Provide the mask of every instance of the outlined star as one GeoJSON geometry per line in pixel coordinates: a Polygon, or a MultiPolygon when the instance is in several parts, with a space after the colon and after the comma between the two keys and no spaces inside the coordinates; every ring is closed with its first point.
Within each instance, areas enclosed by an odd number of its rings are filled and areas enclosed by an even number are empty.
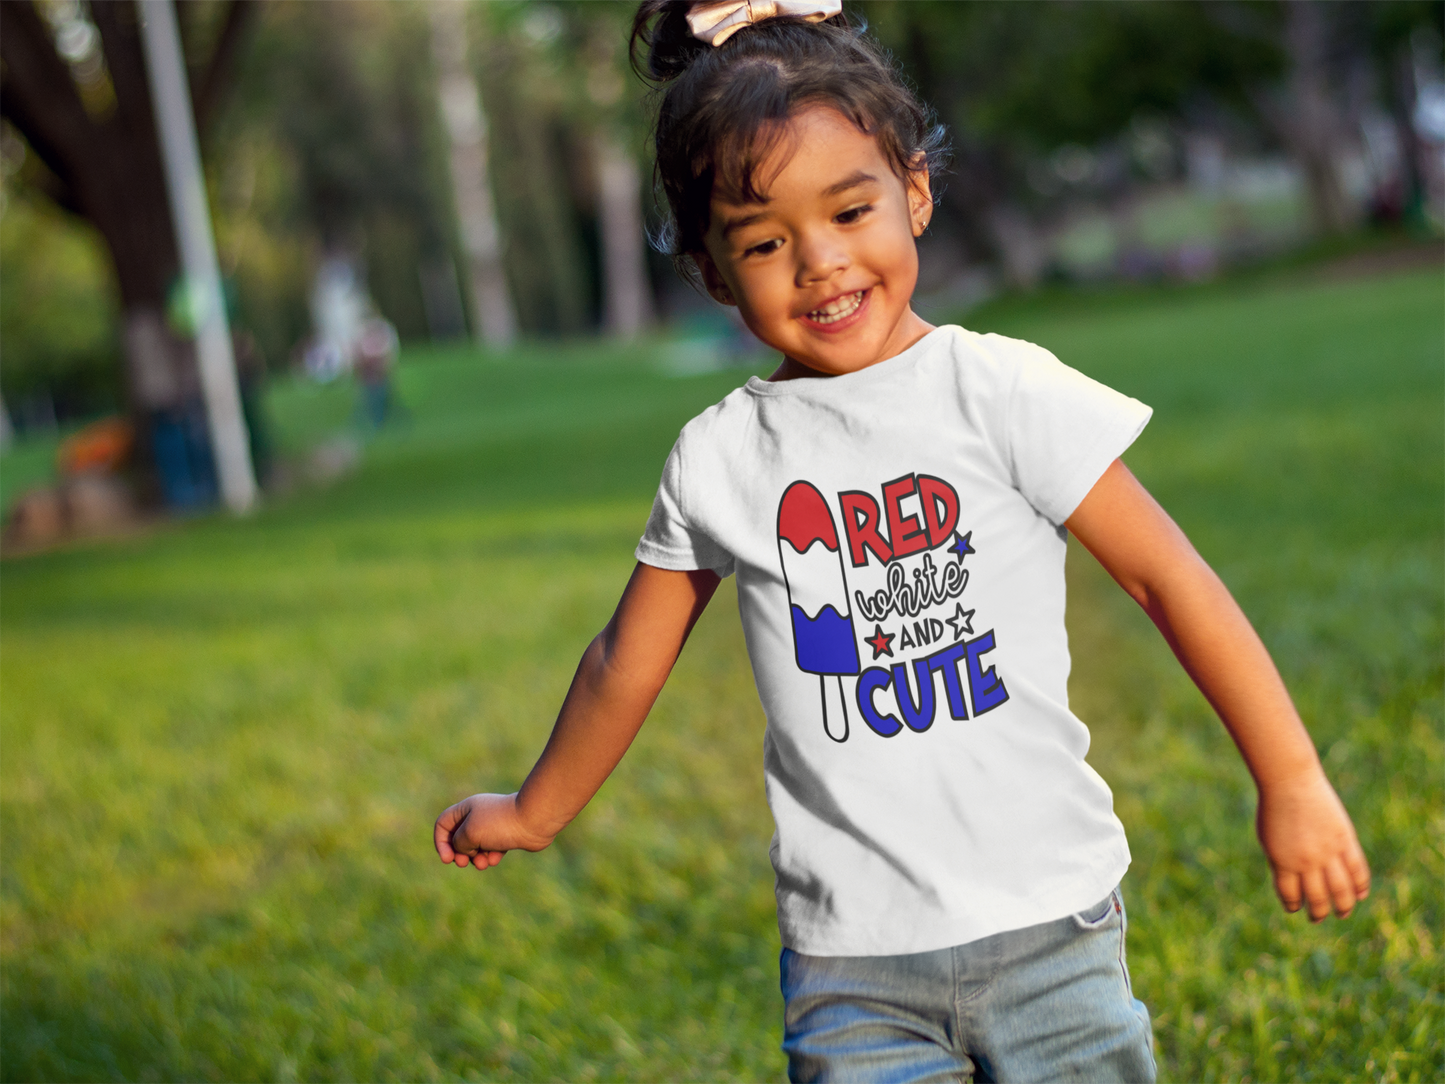
{"type": "Polygon", "coordinates": [[[882,631],[881,624],[875,624],[875,631],[873,637],[865,638],[865,642],[872,647],[874,660],[885,654],[892,658],[891,642],[897,634],[887,634],[882,631]]]}
{"type": "Polygon", "coordinates": [[[976,552],[970,543],[972,530],[961,536],[955,531],[955,541],[953,545],[946,551],[956,553],[961,561],[968,554],[972,554],[976,552]]]}
{"type": "Polygon", "coordinates": [[[952,627],[954,641],[958,640],[964,633],[973,634],[972,618],[976,611],[972,609],[965,611],[960,603],[956,603],[955,615],[944,620],[952,627]]]}

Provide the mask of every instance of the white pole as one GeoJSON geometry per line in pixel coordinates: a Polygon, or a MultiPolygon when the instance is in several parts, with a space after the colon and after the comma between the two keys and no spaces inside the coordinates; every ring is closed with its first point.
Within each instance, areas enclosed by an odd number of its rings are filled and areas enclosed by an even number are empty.
{"type": "Polygon", "coordinates": [[[174,225],[181,252],[187,299],[196,318],[196,337],[200,379],[222,499],[232,512],[243,513],[254,507],[257,493],[249,449],[197,143],[194,120],[172,0],[141,0],[143,42],[174,225]]]}

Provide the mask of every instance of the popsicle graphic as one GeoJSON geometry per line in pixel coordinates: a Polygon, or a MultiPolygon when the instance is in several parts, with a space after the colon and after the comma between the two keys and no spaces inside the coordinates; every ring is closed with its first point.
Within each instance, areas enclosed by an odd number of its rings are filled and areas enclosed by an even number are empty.
{"type": "Polygon", "coordinates": [[[822,494],[809,481],[793,481],[781,498],[778,514],[778,546],[788,594],[797,664],[802,671],[819,675],[825,733],[836,742],[847,741],[849,727],[841,676],[859,674],[860,663],[838,537],[833,517],[822,494]],[[827,676],[834,676],[837,688],[836,707],[830,720],[827,676]]]}

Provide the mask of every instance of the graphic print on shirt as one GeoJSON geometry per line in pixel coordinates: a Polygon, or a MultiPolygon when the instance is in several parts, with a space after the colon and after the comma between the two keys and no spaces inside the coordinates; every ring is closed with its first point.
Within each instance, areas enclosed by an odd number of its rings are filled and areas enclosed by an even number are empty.
{"type": "Polygon", "coordinates": [[[790,607],[796,659],[800,671],[819,675],[825,733],[836,742],[847,741],[849,730],[842,676],[859,674],[860,666],[856,632],[853,624],[838,537],[832,515],[820,490],[801,479],[789,485],[779,504],[777,533],[779,550],[790,607]],[[830,719],[827,676],[835,676],[838,694],[835,711],[830,719]]]}
{"type": "Polygon", "coordinates": [[[925,474],[909,474],[881,484],[878,499],[868,490],[841,491],[837,496],[843,527],[842,540],[828,502],[815,485],[802,479],[788,485],[778,505],[778,545],[789,601],[797,666],[804,672],[818,675],[825,733],[836,742],[847,741],[850,698],[867,727],[884,738],[903,731],[926,732],[945,708],[955,721],[983,715],[1009,700],[1002,676],[982,658],[997,647],[994,629],[975,633],[974,614],[961,600],[970,579],[964,558],[973,553],[972,532],[959,533],[959,495],[946,480],[925,474]],[[857,677],[850,697],[844,677],[857,677]]]}

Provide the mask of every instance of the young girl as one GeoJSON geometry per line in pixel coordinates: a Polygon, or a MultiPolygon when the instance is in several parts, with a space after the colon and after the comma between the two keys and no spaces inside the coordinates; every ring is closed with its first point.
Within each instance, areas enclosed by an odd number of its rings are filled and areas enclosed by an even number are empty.
{"type": "Polygon", "coordinates": [[[587,803],[632,742],[694,624],[724,576],[736,573],[741,620],[767,723],[763,762],[772,814],[787,1052],[791,1079],[1153,1080],[1149,1015],[1128,986],[1120,882],[1130,856],[1106,786],[1084,760],[1090,735],[1068,708],[1064,557],[1071,532],[1148,613],[1229,729],[1258,785],[1258,831],[1285,908],[1346,915],[1368,891],[1369,872],[1354,832],[1265,649],[1223,585],[1118,458],[1145,426],[1150,408],[1090,380],[1029,343],[925,323],[910,307],[941,135],[877,49],[844,21],[838,3],[648,3],[641,4],[633,37],[647,46],[646,72],[665,88],[656,134],[657,167],[672,213],[675,249],[718,302],[737,307],[751,331],[785,358],[767,382],[754,378],[686,426],[667,461],[633,574],[612,619],[586,651],[543,754],[517,794],[468,797],[437,818],[434,844],[443,861],[486,870],[511,849],[544,849],[587,803]]]}

